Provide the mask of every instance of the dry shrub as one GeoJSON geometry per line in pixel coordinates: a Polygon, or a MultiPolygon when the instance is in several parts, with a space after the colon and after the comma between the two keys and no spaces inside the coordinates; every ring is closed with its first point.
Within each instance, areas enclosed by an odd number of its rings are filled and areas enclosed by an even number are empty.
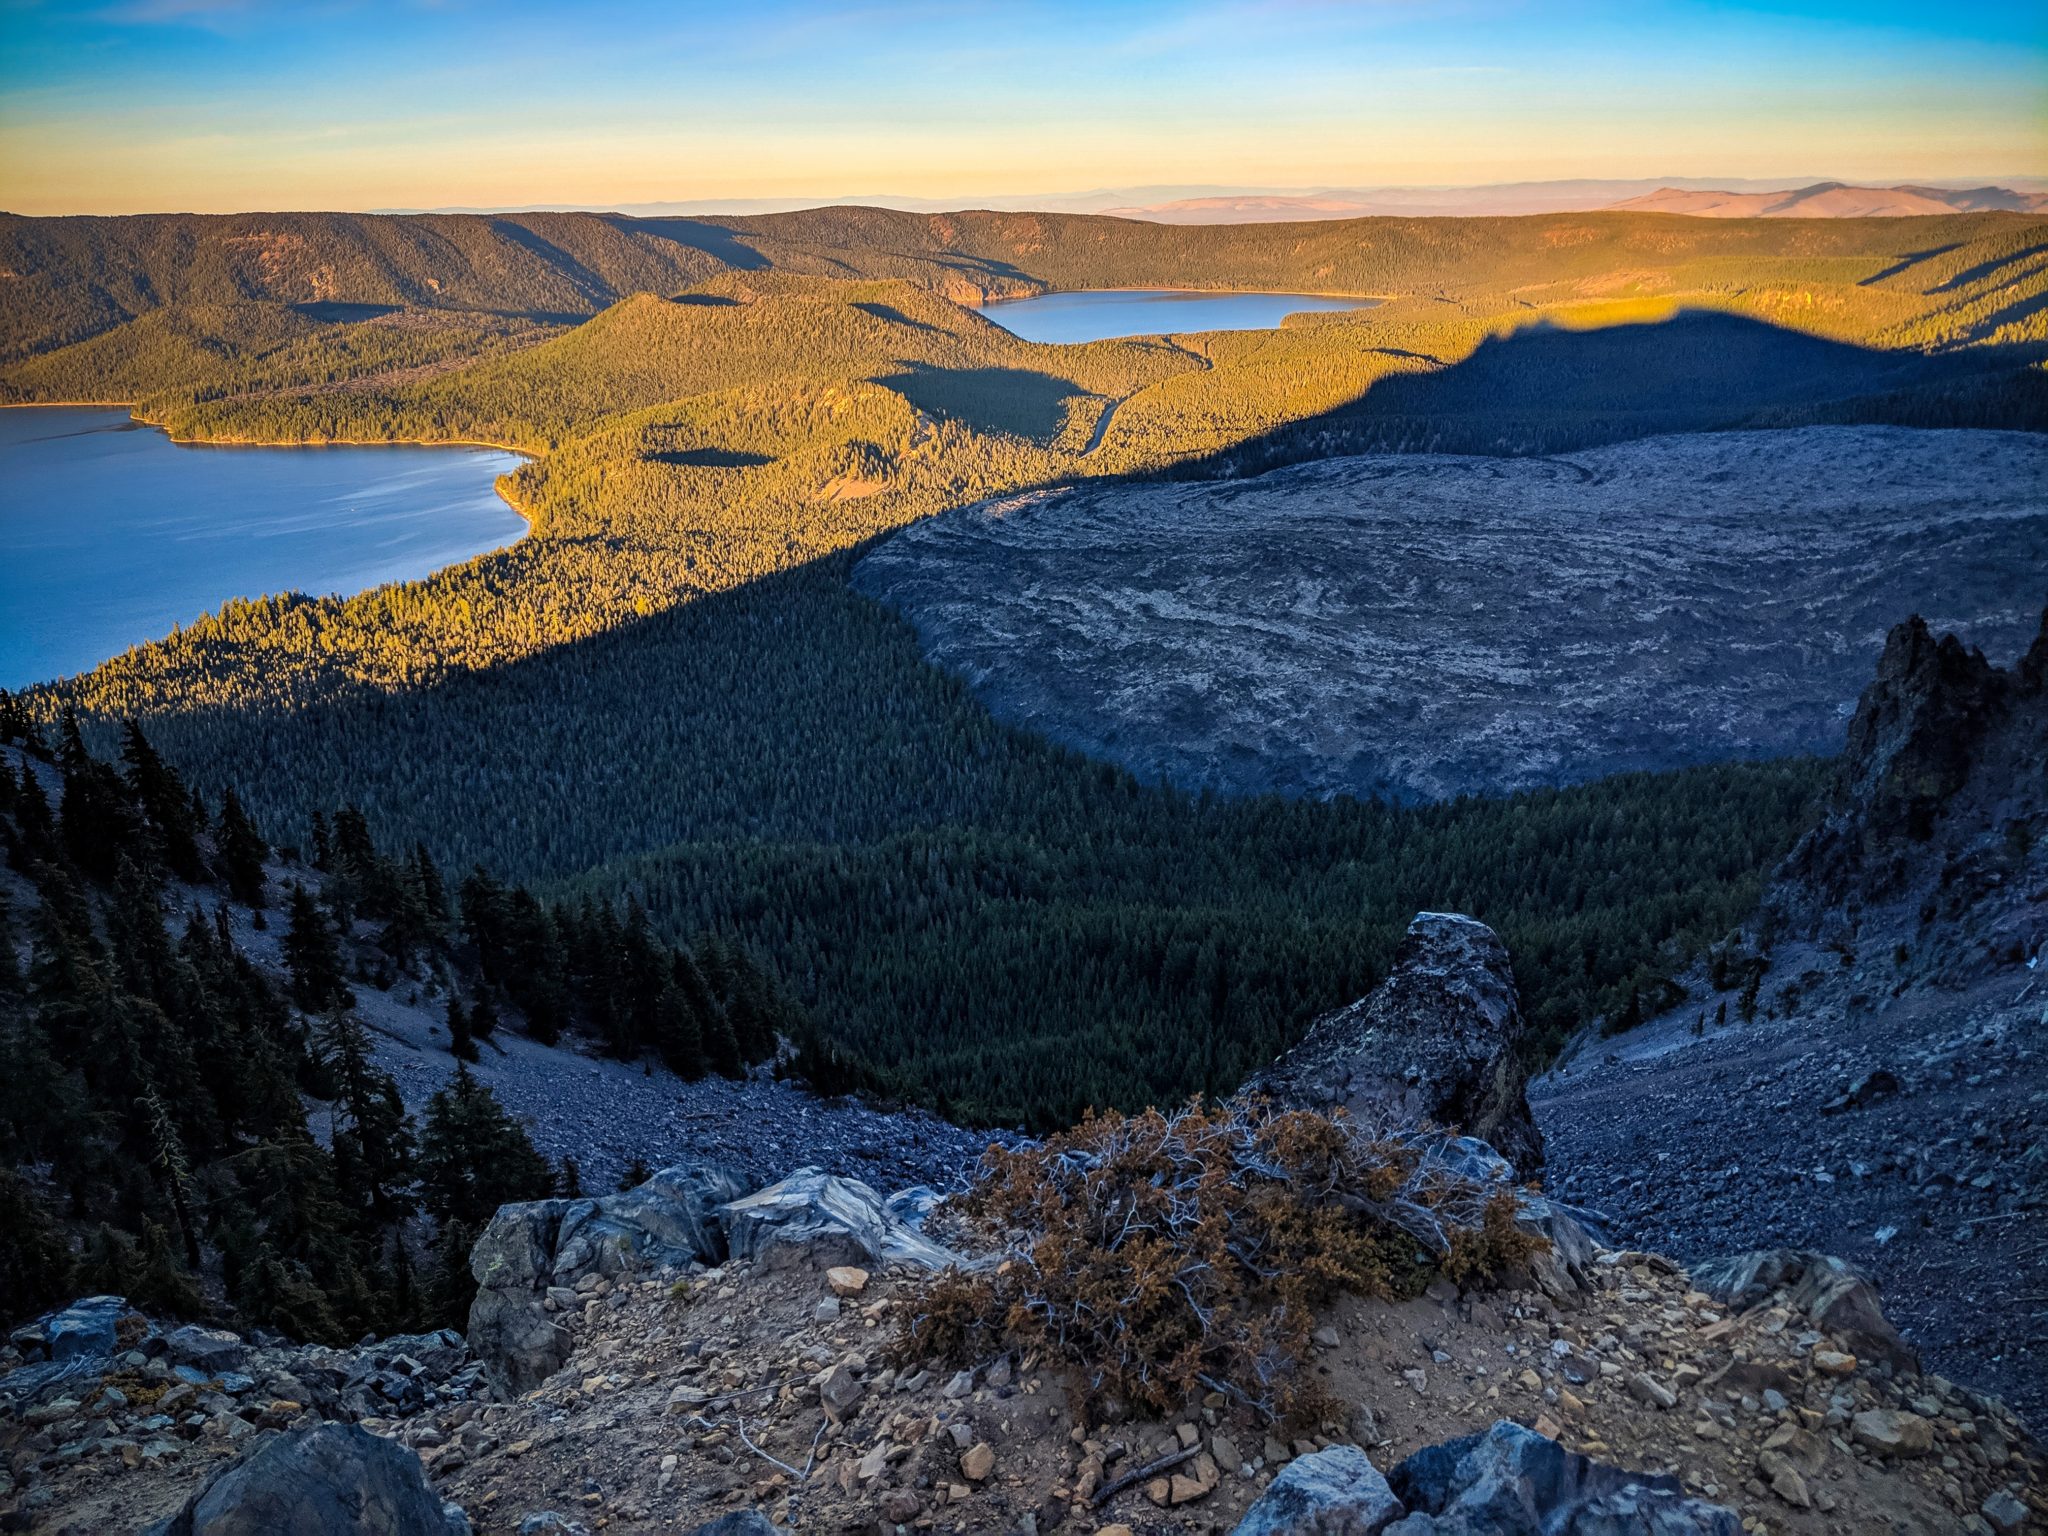
{"type": "Polygon", "coordinates": [[[1382,1297],[1417,1291],[1438,1265],[1461,1276],[1524,1261],[1543,1245],[1514,1227],[1512,1195],[1495,1197],[1432,1160],[1426,1141],[1370,1138],[1344,1118],[1241,1102],[1208,1109],[1197,1102],[1175,1112],[1092,1116],[1068,1132],[1020,1150],[991,1149],[963,1209],[993,1233],[1004,1256],[990,1265],[935,1276],[907,1316],[895,1349],[899,1359],[968,1363],[1007,1346],[1035,1350],[1070,1370],[1091,1410],[1113,1401],[1168,1413],[1199,1393],[1219,1392],[1267,1421],[1309,1422],[1326,1411],[1307,1370],[1316,1309],[1341,1290],[1382,1297]]]}

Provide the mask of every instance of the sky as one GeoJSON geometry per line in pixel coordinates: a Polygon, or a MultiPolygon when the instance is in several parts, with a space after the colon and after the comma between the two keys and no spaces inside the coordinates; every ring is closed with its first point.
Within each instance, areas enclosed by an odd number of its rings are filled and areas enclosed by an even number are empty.
{"type": "Polygon", "coordinates": [[[972,201],[1113,186],[1304,188],[1471,184],[1573,177],[1827,178],[1884,183],[2048,175],[2048,5],[1997,1],[1773,0],[1739,7],[1686,0],[1006,0],[530,4],[515,0],[105,0],[87,4],[0,0],[0,209],[24,213],[628,205],[660,201],[889,195],[972,201]]]}

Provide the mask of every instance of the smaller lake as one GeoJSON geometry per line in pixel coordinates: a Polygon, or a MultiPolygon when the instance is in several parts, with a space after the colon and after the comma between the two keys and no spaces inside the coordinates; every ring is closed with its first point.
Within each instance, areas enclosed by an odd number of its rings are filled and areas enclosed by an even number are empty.
{"type": "Polygon", "coordinates": [[[1305,294],[1176,290],[1101,290],[1062,292],[987,304],[980,312],[991,321],[1027,341],[1046,343],[1077,343],[1133,336],[1279,328],[1287,314],[1357,310],[1374,306],[1378,300],[1305,294]]]}
{"type": "Polygon", "coordinates": [[[495,493],[494,479],[522,462],[518,455],[491,449],[433,446],[260,447],[180,445],[117,408],[0,408],[0,687],[12,688],[81,672],[237,599],[293,591],[347,595],[390,582],[415,579],[520,538],[526,523],[495,493]]]}

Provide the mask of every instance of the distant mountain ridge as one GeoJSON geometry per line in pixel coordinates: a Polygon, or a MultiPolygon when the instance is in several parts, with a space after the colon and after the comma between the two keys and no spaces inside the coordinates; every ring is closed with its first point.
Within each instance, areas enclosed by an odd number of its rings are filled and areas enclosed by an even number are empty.
{"type": "Polygon", "coordinates": [[[1264,223],[1384,216],[1415,217],[1523,216],[1546,213],[1624,210],[1729,217],[1853,217],[1908,216],[1990,211],[2036,212],[2048,207],[2048,192],[2034,190],[2029,178],[2015,178],[2017,186],[1987,184],[1971,188],[1919,186],[1867,187],[1826,180],[1796,186],[1739,180],[1718,183],[1683,178],[1657,184],[1611,180],[1550,181],[1467,187],[1336,189],[1297,193],[1228,193],[1103,208],[1104,215],[1171,224],[1264,223]]]}
{"type": "Polygon", "coordinates": [[[1824,182],[1796,189],[1764,192],[1665,188],[1611,205],[1614,211],[1669,213],[1718,218],[1848,218],[1924,216],[1993,211],[2038,212],[2048,209],[2048,193],[2025,192],[1999,186],[1960,189],[1904,185],[1879,188],[1824,182]]]}

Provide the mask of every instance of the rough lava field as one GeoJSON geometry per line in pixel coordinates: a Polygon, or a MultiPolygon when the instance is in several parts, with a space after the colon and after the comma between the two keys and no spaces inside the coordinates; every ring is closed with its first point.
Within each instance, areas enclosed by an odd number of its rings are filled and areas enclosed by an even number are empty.
{"type": "Polygon", "coordinates": [[[881,543],[855,567],[854,585],[907,617],[931,660],[964,676],[997,717],[1181,787],[1417,800],[1576,782],[1628,770],[1834,750],[1891,623],[1914,611],[2009,661],[2029,640],[2048,584],[2048,443],[2031,433],[1883,428],[1806,428],[1657,437],[1547,459],[1380,454],[1314,462],[1239,481],[1152,483],[1047,491],[978,504],[911,527],[881,543]]]}

